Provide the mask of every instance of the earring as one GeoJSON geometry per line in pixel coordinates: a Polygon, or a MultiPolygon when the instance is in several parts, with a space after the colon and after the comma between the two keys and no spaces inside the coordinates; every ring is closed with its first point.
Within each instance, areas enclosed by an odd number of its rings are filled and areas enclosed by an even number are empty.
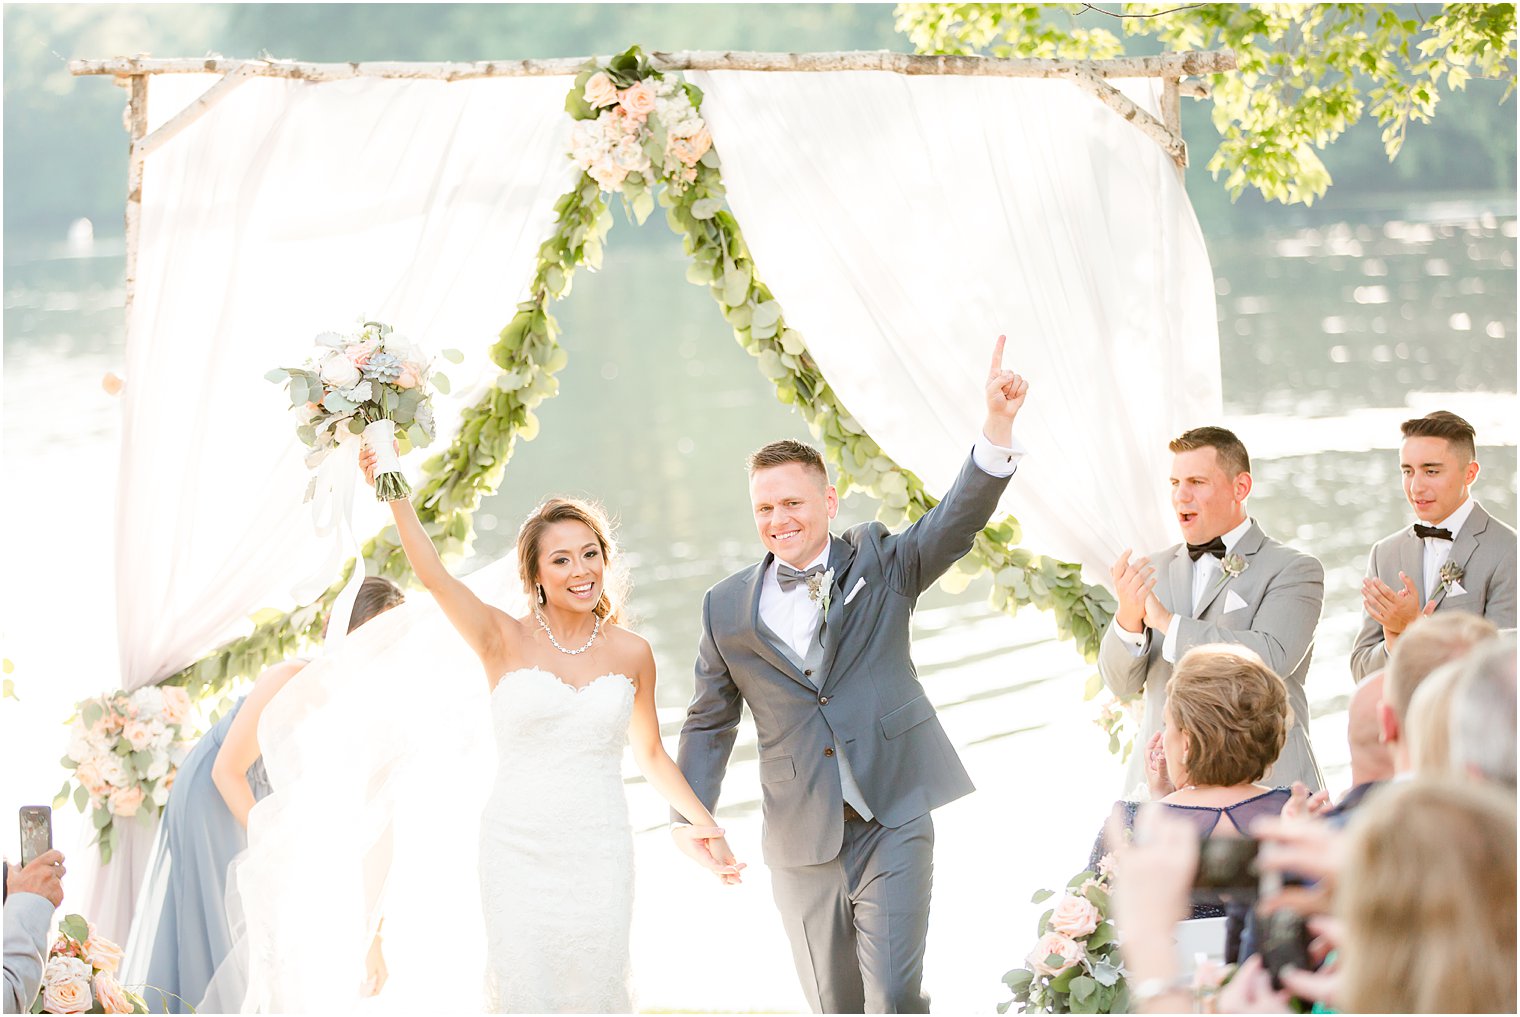
{"type": "Polygon", "coordinates": [[[537,602],[541,605],[546,604],[546,598],[544,590],[541,584],[535,584],[537,592],[537,602]]]}

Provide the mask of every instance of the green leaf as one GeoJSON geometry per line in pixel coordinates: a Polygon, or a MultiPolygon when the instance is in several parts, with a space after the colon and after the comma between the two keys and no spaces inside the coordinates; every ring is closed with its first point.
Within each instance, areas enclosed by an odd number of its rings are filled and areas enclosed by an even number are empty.
{"type": "Polygon", "coordinates": [[[710,220],[722,209],[723,203],[721,199],[709,197],[697,200],[691,204],[690,209],[691,215],[698,220],[710,220]]]}
{"type": "Polygon", "coordinates": [[[1007,972],[1003,978],[1004,983],[1014,994],[1026,993],[1034,977],[1033,971],[1020,967],[1007,972]]]}
{"type": "Polygon", "coordinates": [[[1031,896],[1030,901],[1036,904],[1044,902],[1054,896],[1054,891],[1047,889],[1039,889],[1031,896]]]}
{"type": "Polygon", "coordinates": [[[446,360],[455,364],[462,364],[465,358],[462,351],[454,348],[448,348],[440,350],[440,355],[446,360]]]}
{"type": "MultiPolygon", "coordinates": [[[[1117,937],[1115,925],[1111,922],[1104,921],[1086,940],[1088,950],[1093,951],[1114,941],[1117,937]]],[[[1105,894],[1104,903],[1099,905],[1100,908],[1107,909],[1107,899],[1105,894]]]]}
{"type": "Polygon", "coordinates": [[[430,376],[430,380],[437,391],[445,395],[450,394],[451,386],[447,376],[435,370],[430,376]]]}
{"type": "Polygon", "coordinates": [[[112,822],[112,813],[107,809],[103,807],[97,807],[92,814],[92,824],[95,829],[100,830],[112,822]]]}
{"type": "Polygon", "coordinates": [[[773,300],[768,300],[756,306],[753,320],[754,326],[775,326],[780,319],[781,311],[779,303],[773,300]]]}
{"type": "Polygon", "coordinates": [[[59,932],[78,943],[83,944],[90,939],[88,922],[79,914],[69,914],[59,924],[59,932]]]}
{"type": "Polygon", "coordinates": [[[289,374],[285,368],[277,368],[269,371],[264,375],[265,379],[273,383],[278,383],[282,382],[288,378],[289,374]]]}
{"type": "Polygon", "coordinates": [[[71,780],[65,779],[60,790],[54,798],[52,802],[52,808],[55,810],[60,809],[70,798],[71,780]]]}
{"type": "Polygon", "coordinates": [[[795,356],[799,356],[806,352],[806,346],[800,333],[794,329],[787,328],[781,333],[780,342],[785,353],[795,356]]]}
{"type": "Polygon", "coordinates": [[[732,308],[747,303],[752,274],[748,263],[725,268],[722,278],[722,302],[732,308]]]}
{"type": "Polygon", "coordinates": [[[81,719],[85,728],[92,728],[104,717],[105,711],[102,705],[96,700],[90,700],[81,709],[81,719]]]}

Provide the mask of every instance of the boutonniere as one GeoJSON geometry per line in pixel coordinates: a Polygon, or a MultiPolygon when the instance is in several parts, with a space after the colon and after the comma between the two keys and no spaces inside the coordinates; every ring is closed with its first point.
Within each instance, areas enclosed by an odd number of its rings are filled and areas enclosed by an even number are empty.
{"type": "Polygon", "coordinates": [[[833,569],[827,569],[823,572],[808,575],[806,579],[809,597],[812,602],[820,604],[825,615],[828,611],[835,573],[833,569]]]}
{"type": "Polygon", "coordinates": [[[1232,553],[1225,556],[1220,562],[1221,570],[1226,578],[1235,578],[1242,574],[1248,567],[1246,560],[1240,554],[1232,553]]]}
{"type": "Polygon", "coordinates": [[[1453,587],[1460,584],[1465,574],[1461,564],[1449,560],[1441,566],[1438,575],[1442,589],[1448,591],[1453,587]]]}

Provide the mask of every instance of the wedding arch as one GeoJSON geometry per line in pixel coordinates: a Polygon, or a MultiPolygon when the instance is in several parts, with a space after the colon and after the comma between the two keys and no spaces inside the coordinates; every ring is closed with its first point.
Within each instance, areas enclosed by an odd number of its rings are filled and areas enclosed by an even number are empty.
{"type": "MultiPolygon", "coordinates": [[[[290,118],[294,102],[308,115],[317,89],[362,103],[379,85],[423,86],[428,92],[380,96],[382,105],[414,104],[420,119],[452,89],[487,82],[539,82],[530,99],[542,106],[546,95],[570,91],[564,109],[585,123],[597,114],[582,95],[593,72],[602,72],[622,88],[680,70],[705,89],[688,88],[695,116],[705,117],[713,144],[687,171],[692,180],[676,187],[660,165],[620,182],[625,208],[641,223],[660,199],[670,226],[684,238],[691,282],[708,285],[739,342],[752,354],[781,401],[799,409],[837,470],[842,491],[857,487],[874,495],[888,521],[915,518],[931,507],[946,478],[920,479],[933,469],[922,449],[890,457],[874,435],[893,425],[881,406],[864,413],[874,387],[893,381],[874,375],[848,381],[855,398],[840,398],[839,347],[824,351],[817,323],[795,326],[776,294],[805,303],[802,284],[787,277],[793,257],[780,257],[774,228],[752,243],[740,226],[774,219],[776,195],[762,196],[767,165],[779,163],[778,146],[816,156],[820,138],[799,127],[798,111],[855,101],[845,119],[882,102],[921,103],[910,112],[944,118],[982,102],[990,104],[971,124],[1024,115],[1047,103],[1061,108],[1037,126],[1051,132],[1071,115],[1071,88],[1034,94],[1026,87],[1053,78],[1099,100],[1103,117],[1150,149],[1138,153],[1129,137],[1106,137],[1106,149],[1072,153],[1070,137],[1049,138],[1050,150],[1022,141],[1011,152],[1050,161],[1046,174],[1069,172],[1071,165],[1112,161],[1087,196],[1112,218],[1135,193],[1122,194],[1113,181],[1138,176],[1140,192],[1168,191],[1142,209],[1141,233],[1130,221],[1128,237],[1150,249],[1126,251],[1115,263],[1137,269],[1115,283],[1126,302],[1149,286],[1161,305],[1192,304],[1159,328],[1154,321],[1108,321],[1109,333],[1070,351],[1060,373],[1041,377],[1046,416],[1060,421],[1058,405],[1091,378],[1094,350],[1105,350],[1115,372],[1141,384],[1174,373],[1144,418],[1116,404],[1117,425],[1106,436],[1115,442],[1113,458],[1134,468],[1107,491],[1103,479],[1069,491],[1109,500],[1097,507],[1119,520],[1108,528],[1156,540],[1160,511],[1127,511],[1136,503],[1158,504],[1133,478],[1155,486],[1155,450],[1180,426],[1219,411],[1217,350],[1207,261],[1179,180],[1188,156],[1180,134],[1180,95],[1207,96],[1208,83],[1185,79],[1233,70],[1231,53],[1202,52],[1094,61],[930,57],[893,53],[774,54],[682,52],[642,54],[637,47],[612,58],[441,63],[310,64],[279,60],[117,58],[71,62],[73,74],[112,75],[128,92],[126,122],[131,138],[126,212],[128,355],[124,457],[137,456],[137,471],[123,470],[117,526],[123,688],[158,682],[184,685],[194,694],[209,693],[295,651],[299,643],[319,638],[321,617],[345,581],[338,579],[317,599],[289,610],[266,607],[253,616],[252,632],[225,640],[276,585],[267,574],[254,583],[229,582],[227,562],[208,569],[187,589],[170,589],[169,573],[184,583],[186,568],[159,568],[147,588],[141,584],[168,541],[186,538],[175,520],[157,519],[169,473],[186,464],[167,436],[182,424],[149,421],[167,392],[194,384],[193,371],[217,372],[216,354],[198,349],[187,359],[184,331],[208,327],[174,311],[166,297],[186,300],[192,260],[225,254],[233,225],[270,212],[262,193],[240,176],[236,194],[221,193],[234,158],[227,143],[270,118],[290,118]],[[149,116],[149,85],[166,93],[161,111],[149,116]],[[200,151],[191,155],[185,138],[198,132],[200,151]],[[948,86],[925,98],[927,80],[948,86]],[[166,471],[143,476],[156,460],[166,471]],[[268,86],[298,86],[279,95],[268,86]]],[[[516,439],[531,440],[539,429],[533,409],[559,389],[555,376],[568,359],[549,307],[568,293],[577,268],[597,269],[611,220],[606,191],[592,176],[577,170],[554,202],[552,215],[512,219],[515,245],[534,252],[513,262],[531,279],[524,299],[489,348],[480,348],[472,401],[439,427],[454,438],[443,452],[425,461],[414,502],[441,552],[457,556],[469,545],[473,510],[500,484],[516,439]]],[[[948,583],[964,582],[983,569],[992,575],[994,604],[1009,611],[1028,603],[1053,612],[1061,633],[1091,660],[1114,603],[1106,589],[1083,580],[1081,563],[1126,542],[1122,535],[1083,545],[1080,537],[1064,540],[1064,560],[1022,549],[1020,521],[1008,514],[988,525],[948,583]]],[[[535,143],[535,163],[507,182],[517,201],[545,196],[531,177],[564,177],[564,138],[542,144],[542,134],[564,127],[540,107],[536,123],[513,144],[535,143]],[[544,151],[563,161],[558,169],[542,158],[544,151]]],[[[300,138],[287,134],[240,154],[254,160],[338,161],[308,118],[300,138]]],[[[296,247],[323,245],[320,210],[303,207],[300,228],[287,223],[259,255],[310,266],[296,247]]],[[[960,222],[939,259],[954,263],[962,278],[993,268],[976,261],[995,249],[969,239],[981,226],[960,222]]],[[[389,526],[363,544],[365,566],[370,572],[401,578],[407,567],[389,526]]],[[[286,506],[278,523],[232,550],[245,557],[277,553],[298,516],[286,506]]],[[[1032,507],[1019,515],[1039,515],[1047,530],[1062,522],[1094,529],[1080,503],[1032,507]]],[[[318,171],[303,167],[282,178],[275,201],[302,201],[295,185],[335,186],[318,171]]],[[[193,312],[213,316],[209,331],[224,340],[239,333],[236,307],[197,306],[193,312]]],[[[1075,257],[1081,251],[1032,236],[1022,258],[1075,257]]],[[[261,328],[286,327],[302,339],[330,324],[325,320],[275,319],[264,319],[261,328]]],[[[479,118],[467,110],[452,123],[455,134],[480,127],[479,118]]],[[[235,250],[218,269],[246,273],[250,263],[235,250]]],[[[437,215],[429,209],[371,209],[382,216],[437,215]]],[[[481,179],[448,180],[457,195],[482,186],[481,179]]],[[[214,453],[197,444],[182,451],[202,464],[214,453]]],[[[1047,322],[1080,307],[1039,307],[1047,322]]],[[[346,292],[349,308],[375,314],[375,307],[346,292]]],[[[975,200],[1008,204],[1010,194],[992,191],[975,200]]],[[[862,335],[867,358],[878,354],[874,336],[862,335]]],[[[261,362],[272,366],[281,347],[272,343],[261,362]]],[[[999,308],[992,302],[978,320],[995,322],[999,308]]],[[[948,170],[946,165],[927,165],[926,181],[948,170]]],[[[215,416],[203,403],[198,422],[207,427],[215,416]]],[[[822,266],[824,278],[838,278],[839,265],[822,266]]],[[[432,138],[419,135],[404,141],[425,148],[432,138]]],[[[292,557],[311,553],[308,547],[290,545],[292,557]]],[[[1060,267],[1079,275],[1084,269],[1067,260],[1060,267]]],[[[821,269],[810,254],[801,272],[821,269]]],[[[511,104],[522,110],[530,101],[519,93],[511,104]]],[[[664,157],[664,139],[657,140],[652,153],[664,157]]],[[[989,185],[986,167],[972,183],[989,185]]],[[[404,312],[405,298],[384,301],[404,312]]],[[[943,353],[930,347],[922,354],[940,360],[943,353]]],[[[397,160],[412,161],[411,152],[397,150],[397,160]]],[[[921,153],[901,152],[890,158],[912,159],[921,153]]],[[[902,434],[884,443],[903,445],[902,434]]]]}

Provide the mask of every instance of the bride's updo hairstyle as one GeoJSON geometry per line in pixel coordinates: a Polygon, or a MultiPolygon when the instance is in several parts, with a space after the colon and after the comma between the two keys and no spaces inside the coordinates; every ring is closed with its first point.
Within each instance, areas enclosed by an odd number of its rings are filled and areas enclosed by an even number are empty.
{"type": "Polygon", "coordinates": [[[603,555],[602,593],[594,609],[595,615],[616,625],[623,621],[623,603],[626,593],[626,575],[616,561],[617,550],[611,536],[611,525],[604,511],[594,503],[572,498],[549,498],[533,510],[524,521],[519,531],[517,542],[518,567],[525,591],[536,609],[538,602],[539,569],[538,564],[544,530],[556,523],[572,521],[582,523],[593,532],[603,555]]]}

